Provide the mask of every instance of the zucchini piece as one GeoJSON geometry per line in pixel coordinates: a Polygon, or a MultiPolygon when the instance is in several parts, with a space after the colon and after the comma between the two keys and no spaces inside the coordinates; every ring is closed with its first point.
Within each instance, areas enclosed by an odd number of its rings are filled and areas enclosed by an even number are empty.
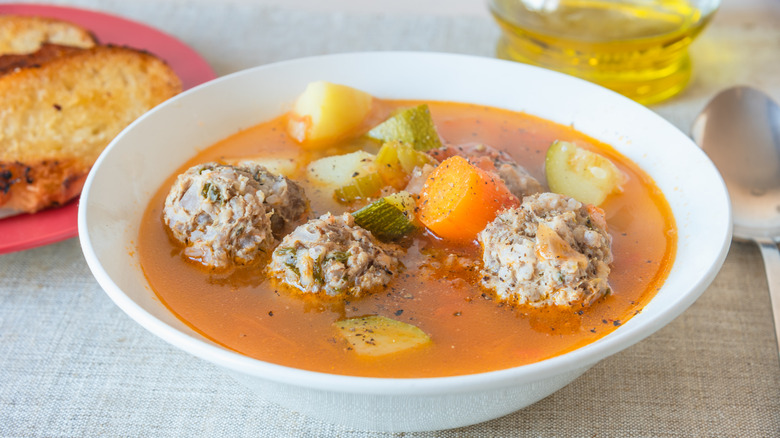
{"type": "Polygon", "coordinates": [[[357,200],[366,199],[377,195],[383,187],[383,182],[381,177],[377,173],[364,172],[353,177],[350,183],[335,190],[334,196],[337,201],[345,203],[350,203],[357,200]]]}
{"type": "Polygon", "coordinates": [[[307,177],[311,183],[329,188],[334,191],[334,197],[341,202],[350,202],[378,195],[383,186],[383,182],[377,171],[375,156],[364,151],[357,151],[341,155],[325,157],[311,162],[307,168],[307,177]]]}
{"type": "Polygon", "coordinates": [[[429,344],[432,342],[430,337],[416,326],[379,315],[364,316],[335,322],[335,326],[357,354],[363,356],[370,356],[374,357],[392,354],[429,344]]]}
{"type": "Polygon", "coordinates": [[[377,169],[383,180],[386,184],[398,189],[403,189],[408,182],[414,169],[418,167],[421,168],[426,164],[434,166],[439,163],[427,154],[416,150],[409,144],[397,141],[391,141],[383,144],[378,153],[375,161],[377,169]]]}
{"type": "Polygon", "coordinates": [[[580,147],[572,143],[561,141],[555,141],[547,151],[545,161],[545,171],[550,191],[568,196],[587,204],[600,205],[608,195],[619,191],[624,177],[616,165],[604,156],[580,147]]]}
{"type": "Polygon", "coordinates": [[[379,174],[384,182],[384,183],[397,189],[404,188],[408,180],[408,174],[402,166],[398,158],[398,149],[397,145],[402,143],[396,142],[385,142],[377,154],[375,163],[379,174]]]}
{"type": "Polygon", "coordinates": [[[432,166],[436,166],[440,163],[437,160],[426,153],[415,149],[407,144],[400,144],[397,150],[397,154],[398,160],[405,171],[410,174],[417,167],[423,167],[426,163],[432,166]]]}
{"type": "Polygon", "coordinates": [[[369,231],[381,241],[391,241],[410,234],[418,229],[415,218],[414,211],[416,204],[413,196],[406,192],[399,192],[380,199],[352,213],[356,224],[369,231]]]}
{"type": "Polygon", "coordinates": [[[397,113],[372,129],[366,134],[370,138],[384,142],[393,141],[399,141],[412,144],[414,148],[419,151],[426,151],[440,147],[442,144],[437,132],[427,104],[423,104],[416,107],[408,108],[397,113]]]}

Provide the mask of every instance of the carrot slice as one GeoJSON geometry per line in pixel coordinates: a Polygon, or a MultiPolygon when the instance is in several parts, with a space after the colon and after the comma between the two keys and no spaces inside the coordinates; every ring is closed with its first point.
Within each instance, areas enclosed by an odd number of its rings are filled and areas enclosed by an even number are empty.
{"type": "Polygon", "coordinates": [[[510,193],[503,182],[495,174],[471,165],[464,157],[454,156],[445,160],[432,172],[421,191],[418,203],[420,221],[430,230],[441,238],[462,243],[473,241],[481,230],[494,219],[500,210],[519,204],[518,199],[510,193]]]}

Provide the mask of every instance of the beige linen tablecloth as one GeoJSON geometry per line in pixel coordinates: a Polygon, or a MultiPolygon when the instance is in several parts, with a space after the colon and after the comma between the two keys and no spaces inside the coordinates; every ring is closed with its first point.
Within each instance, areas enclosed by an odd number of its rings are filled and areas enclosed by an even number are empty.
{"type": "MultiPolygon", "coordinates": [[[[75,238],[49,246],[0,256],[0,436],[161,436],[329,436],[378,437],[386,434],[352,430],[319,422],[263,401],[210,364],[180,352],[138,326],[108,299],[90,274],[75,238]]],[[[780,368],[762,262],[753,244],[734,243],[723,268],[714,283],[688,311],[648,339],[600,363],[570,385],[527,409],[493,421],[457,430],[398,435],[428,437],[508,436],[561,437],[701,437],[780,437],[780,368]]],[[[183,0],[84,0],[54,3],[102,10],[146,23],[180,38],[201,53],[220,75],[256,65],[303,56],[339,52],[373,50],[443,51],[491,56],[498,32],[479,0],[420,2],[388,2],[386,8],[379,2],[350,1],[318,2],[183,0]]],[[[686,93],[653,108],[686,132],[701,107],[722,87],[746,83],[758,86],[780,99],[780,1],[753,1],[745,11],[726,0],[722,12],[694,46],[695,78],[686,93]]]]}

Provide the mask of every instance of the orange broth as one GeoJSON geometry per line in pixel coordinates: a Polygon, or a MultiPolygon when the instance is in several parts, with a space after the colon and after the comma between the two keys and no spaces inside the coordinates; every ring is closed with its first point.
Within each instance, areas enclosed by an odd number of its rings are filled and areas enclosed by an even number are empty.
{"type": "MultiPolygon", "coordinates": [[[[609,279],[613,293],[587,307],[533,309],[500,304],[493,300],[490,293],[480,288],[473,273],[439,267],[435,255],[454,253],[480,259],[479,245],[450,247],[426,234],[417,237],[402,260],[407,269],[390,282],[387,289],[362,298],[341,302],[303,295],[275,287],[263,277],[263,264],[222,273],[212,272],[184,258],[181,245],[171,239],[161,219],[164,199],[176,175],[172,175],[151,200],[141,226],[138,249],[142,267],[157,296],[176,316],[202,335],[227,348],[261,360],[297,368],[336,374],[385,377],[423,377],[459,375],[497,370],[535,362],[571,351],[607,335],[640,311],[662,285],[671,266],[676,248],[676,227],[669,205],[651,179],[634,164],[611,148],[570,128],[525,114],[477,105],[428,101],[438,131],[445,144],[483,143],[506,151],[542,182],[544,154],[554,139],[571,141],[606,155],[629,177],[621,193],[611,195],[603,205],[613,242],[614,261],[609,279]],[[434,342],[423,347],[376,358],[361,357],[349,349],[333,325],[335,320],[377,314],[413,324],[429,334],[434,342]]],[[[379,146],[356,135],[329,151],[306,153],[286,133],[286,117],[282,116],[240,132],[203,151],[181,167],[177,174],[196,164],[211,161],[229,162],[244,157],[281,157],[295,159],[302,180],[307,162],[320,156],[349,152],[361,147],[375,153],[379,146]]],[[[387,117],[394,109],[413,105],[421,102],[377,100],[362,132],[387,117]]],[[[312,203],[312,215],[346,210],[311,187],[304,186],[312,203]]]]}

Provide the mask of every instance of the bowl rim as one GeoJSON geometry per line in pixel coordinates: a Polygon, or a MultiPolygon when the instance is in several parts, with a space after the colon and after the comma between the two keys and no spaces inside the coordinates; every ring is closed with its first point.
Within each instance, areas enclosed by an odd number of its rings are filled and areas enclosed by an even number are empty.
{"type": "MultiPolygon", "coordinates": [[[[315,389],[342,393],[400,395],[433,395],[462,392],[483,391],[505,387],[509,384],[538,381],[578,369],[584,370],[605,358],[622,350],[651,335],[677,317],[699,297],[715,277],[726,257],[731,239],[731,209],[725,184],[715,169],[720,182],[713,188],[722,193],[728,217],[726,226],[718,236],[720,252],[711,255],[712,261],[709,267],[687,292],[680,295],[671,304],[669,310],[643,319],[642,325],[626,324],[608,335],[575,350],[537,362],[505,369],[472,374],[436,377],[394,378],[350,376],[299,369],[251,358],[187,334],[155,317],[123,292],[111,278],[96,254],[89,230],[87,206],[90,202],[91,190],[96,172],[90,172],[85,183],[78,212],[79,239],[87,264],[98,282],[114,303],[144,328],[169,343],[195,356],[237,372],[276,382],[315,389]]],[[[126,133],[167,107],[173,105],[204,89],[260,71],[293,65],[314,63],[324,60],[336,61],[354,57],[377,57],[429,58],[491,64],[511,64],[514,69],[541,72],[558,80],[576,81],[578,87],[594,90],[605,96],[639,108],[648,117],[675,129],[692,144],[691,140],[669,122],[651,110],[618,94],[589,82],[560,73],[528,65],[479,56],[447,53],[403,51],[355,52],[304,57],[262,65],[235,72],[204,83],[182,93],[156,107],[133,122],[114,139],[99,157],[92,169],[98,169],[126,133]]]]}

